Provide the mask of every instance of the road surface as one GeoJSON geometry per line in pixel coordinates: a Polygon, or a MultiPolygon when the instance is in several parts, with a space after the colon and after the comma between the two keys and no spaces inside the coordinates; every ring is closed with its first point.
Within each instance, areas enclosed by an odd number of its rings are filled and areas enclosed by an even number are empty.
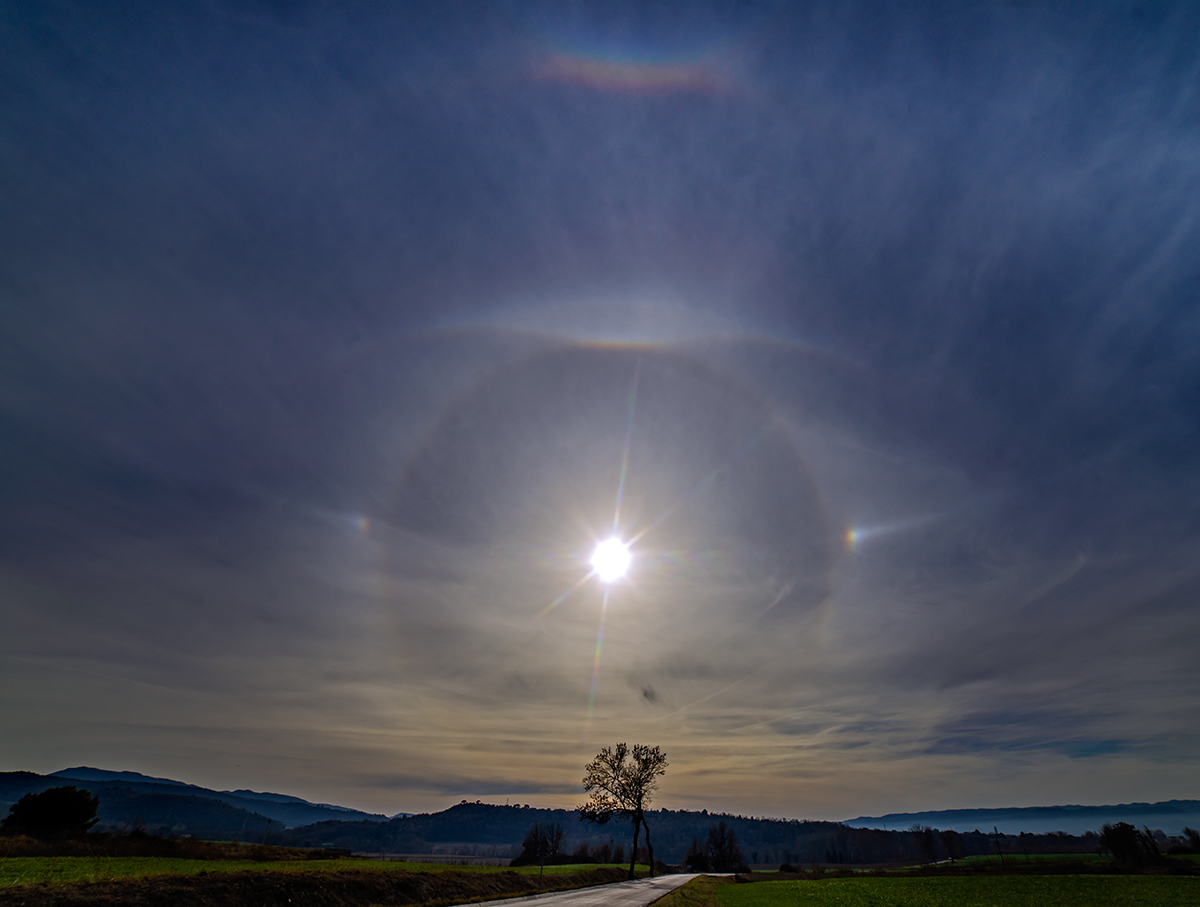
{"type": "Polygon", "coordinates": [[[470,907],[559,907],[645,907],[664,895],[694,878],[697,874],[673,874],[569,890],[507,899],[477,902],[470,907]]]}

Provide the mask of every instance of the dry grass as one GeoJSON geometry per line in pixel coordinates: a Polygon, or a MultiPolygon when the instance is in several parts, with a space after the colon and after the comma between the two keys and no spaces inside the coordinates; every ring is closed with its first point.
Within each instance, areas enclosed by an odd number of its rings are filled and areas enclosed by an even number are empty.
{"type": "Polygon", "coordinates": [[[721,907],[720,890],[731,884],[736,884],[734,879],[727,877],[715,877],[702,875],[669,893],[655,902],[653,907],[721,907]]]}
{"type": "MultiPolygon", "coordinates": [[[[415,871],[400,863],[382,869],[349,861],[336,868],[307,868],[298,863],[290,870],[281,865],[231,872],[209,872],[46,884],[19,885],[0,890],[0,907],[213,907],[362,907],[374,904],[435,906],[516,896],[538,892],[537,876],[514,871],[478,872],[443,869],[437,872],[415,871]]],[[[621,869],[611,868],[579,873],[546,875],[543,890],[565,890],[621,880],[627,874],[621,869]]]]}

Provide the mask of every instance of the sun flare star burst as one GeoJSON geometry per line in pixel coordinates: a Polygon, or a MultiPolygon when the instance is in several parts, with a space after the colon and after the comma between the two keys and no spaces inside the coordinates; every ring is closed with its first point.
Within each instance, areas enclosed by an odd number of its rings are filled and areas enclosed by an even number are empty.
{"type": "Polygon", "coordinates": [[[591,563],[595,573],[602,582],[609,583],[614,582],[625,574],[631,561],[631,555],[627,546],[617,538],[611,538],[599,543],[592,554],[591,563]]]}

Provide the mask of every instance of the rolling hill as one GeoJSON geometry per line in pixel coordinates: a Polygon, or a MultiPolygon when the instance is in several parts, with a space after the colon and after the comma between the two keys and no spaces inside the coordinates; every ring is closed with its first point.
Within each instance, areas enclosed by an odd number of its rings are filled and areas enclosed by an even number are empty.
{"type": "Polygon", "coordinates": [[[332,820],[365,820],[383,821],[388,817],[328,804],[315,804],[297,797],[245,790],[218,791],[164,778],[156,778],[133,772],[116,772],[86,767],[76,767],[44,775],[28,772],[0,773],[0,814],[6,814],[9,806],[25,794],[67,784],[89,790],[100,798],[99,827],[113,829],[140,827],[151,833],[163,832],[221,839],[237,836],[252,838],[260,837],[269,829],[268,820],[278,829],[332,820]]]}

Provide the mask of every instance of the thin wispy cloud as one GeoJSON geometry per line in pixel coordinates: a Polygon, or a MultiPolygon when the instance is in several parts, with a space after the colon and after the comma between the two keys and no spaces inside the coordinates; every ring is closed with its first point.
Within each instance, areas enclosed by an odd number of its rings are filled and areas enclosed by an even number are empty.
{"type": "Polygon", "coordinates": [[[2,76],[0,327],[0,713],[9,732],[2,768],[46,771],[87,763],[233,788],[274,789],[389,813],[493,796],[571,807],[583,764],[599,741],[646,740],[670,754],[663,804],[823,819],[942,807],[1196,797],[1198,462],[1197,184],[1197,15],[1184,4],[1135,9],[984,5],[949,12],[833,3],[805,7],[613,4],[583,12],[549,6],[359,10],[162,5],[137,20],[76,5],[14,5],[0,23],[2,76]],[[589,562],[595,544],[614,532],[630,545],[629,574],[603,591],[589,562]]]}

